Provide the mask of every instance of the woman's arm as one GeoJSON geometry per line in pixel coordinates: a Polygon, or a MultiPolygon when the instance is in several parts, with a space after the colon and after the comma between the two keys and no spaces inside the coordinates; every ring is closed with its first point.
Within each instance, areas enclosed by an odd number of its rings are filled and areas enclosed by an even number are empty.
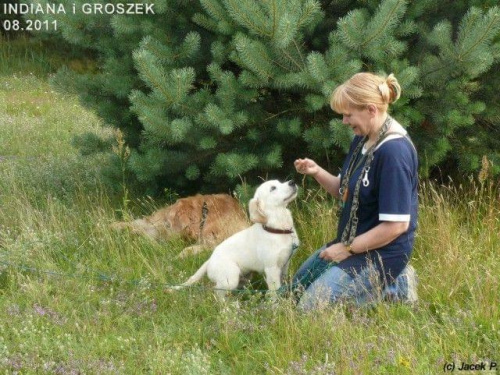
{"type": "Polygon", "coordinates": [[[409,229],[409,222],[398,222],[384,221],[379,224],[370,230],[356,237],[351,245],[351,250],[355,253],[361,253],[380,248],[390,243],[409,229]]]}
{"type": "MultiPolygon", "coordinates": [[[[409,222],[394,222],[386,221],[379,224],[370,230],[354,238],[350,248],[353,253],[361,253],[380,248],[390,243],[409,229],[409,222]]],[[[320,258],[325,260],[339,262],[345,259],[351,255],[348,247],[341,243],[335,243],[320,253],[320,258]]]]}
{"type": "Polygon", "coordinates": [[[334,176],[318,165],[313,160],[305,158],[306,159],[297,159],[294,163],[296,170],[300,173],[304,174],[309,175],[315,178],[318,183],[329,193],[335,197],[339,199],[340,177],[334,176]]]}
{"type": "Polygon", "coordinates": [[[339,190],[341,181],[339,177],[331,174],[322,168],[320,167],[319,171],[314,177],[316,180],[325,190],[336,198],[340,198],[339,190]]]}

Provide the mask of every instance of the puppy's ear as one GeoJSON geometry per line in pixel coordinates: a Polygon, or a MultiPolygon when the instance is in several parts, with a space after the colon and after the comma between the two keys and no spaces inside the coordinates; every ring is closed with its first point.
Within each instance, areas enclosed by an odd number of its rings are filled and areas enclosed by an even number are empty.
{"type": "Polygon", "coordinates": [[[267,222],[267,218],[263,210],[263,202],[256,198],[252,198],[249,203],[249,208],[250,220],[254,223],[259,223],[266,224],[267,222]]]}

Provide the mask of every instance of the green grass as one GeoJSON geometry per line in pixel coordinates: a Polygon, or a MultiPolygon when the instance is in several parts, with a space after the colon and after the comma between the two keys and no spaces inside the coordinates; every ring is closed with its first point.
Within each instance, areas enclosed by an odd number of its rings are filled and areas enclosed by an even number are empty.
{"type": "Polygon", "coordinates": [[[46,75],[54,71],[58,64],[58,59],[52,55],[48,54],[44,45],[41,41],[37,41],[26,36],[22,35],[12,39],[5,36],[0,35],[0,71],[3,74],[13,74],[21,72],[37,75],[46,75]]]}
{"type": "Polygon", "coordinates": [[[55,72],[60,66],[66,65],[75,70],[82,71],[88,71],[95,69],[95,63],[90,59],[82,56],[77,52],[66,46],[62,47],[58,40],[51,36],[43,38],[39,35],[35,37],[20,34],[10,37],[4,36],[0,34],[0,71],[2,75],[10,75],[19,73],[33,75],[39,77],[45,77],[50,74],[55,72]],[[57,50],[59,53],[52,52],[57,50]]]}
{"type": "MultiPolygon", "coordinates": [[[[419,276],[419,303],[415,306],[384,304],[368,309],[356,309],[340,306],[305,314],[299,311],[287,299],[274,307],[258,295],[233,298],[241,303],[223,306],[215,301],[206,281],[201,286],[175,293],[165,293],[165,284],[182,282],[209,254],[203,254],[182,261],[175,258],[185,244],[180,241],[160,243],[110,231],[108,227],[122,208],[99,180],[99,172],[105,156],[82,158],[71,145],[71,137],[88,131],[103,132],[98,119],[80,107],[75,98],[54,93],[41,75],[18,71],[0,77],[0,371],[7,373],[38,374],[43,373],[138,374],[440,374],[446,362],[500,361],[500,264],[497,253],[500,246],[500,199],[498,186],[489,181],[452,188],[423,183],[421,189],[420,223],[413,262],[419,276]]],[[[304,258],[334,234],[335,219],[332,202],[319,191],[307,191],[293,207],[302,243],[291,267],[292,272],[304,258]]],[[[133,203],[151,208],[155,203],[137,199],[133,203]]]]}

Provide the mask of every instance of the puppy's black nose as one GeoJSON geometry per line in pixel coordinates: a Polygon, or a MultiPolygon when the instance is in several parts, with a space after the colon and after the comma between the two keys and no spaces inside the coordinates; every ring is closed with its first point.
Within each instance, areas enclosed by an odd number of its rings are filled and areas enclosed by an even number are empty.
{"type": "Polygon", "coordinates": [[[290,186],[295,186],[296,185],[295,181],[291,180],[288,182],[289,187],[290,186]]]}

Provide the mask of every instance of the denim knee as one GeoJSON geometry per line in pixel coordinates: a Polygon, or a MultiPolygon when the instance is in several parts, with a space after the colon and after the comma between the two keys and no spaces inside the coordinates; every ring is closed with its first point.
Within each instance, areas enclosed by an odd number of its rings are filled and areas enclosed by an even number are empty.
{"type": "Polygon", "coordinates": [[[353,278],[347,273],[341,269],[333,265],[320,276],[310,284],[301,297],[298,306],[303,310],[310,310],[323,307],[328,304],[334,302],[340,298],[344,297],[348,294],[349,286],[353,283],[353,278]]]}
{"type": "Polygon", "coordinates": [[[411,265],[407,265],[405,268],[392,284],[386,287],[384,291],[384,298],[389,301],[400,302],[408,302],[412,303],[418,300],[417,286],[418,282],[418,278],[415,270],[411,265]]]}
{"type": "Polygon", "coordinates": [[[319,259],[319,255],[327,246],[323,246],[309,257],[299,268],[295,274],[292,279],[292,284],[294,287],[294,289],[299,287],[305,289],[306,289],[319,277],[323,274],[326,270],[335,265],[335,262],[326,261],[320,258],[319,259]]]}

